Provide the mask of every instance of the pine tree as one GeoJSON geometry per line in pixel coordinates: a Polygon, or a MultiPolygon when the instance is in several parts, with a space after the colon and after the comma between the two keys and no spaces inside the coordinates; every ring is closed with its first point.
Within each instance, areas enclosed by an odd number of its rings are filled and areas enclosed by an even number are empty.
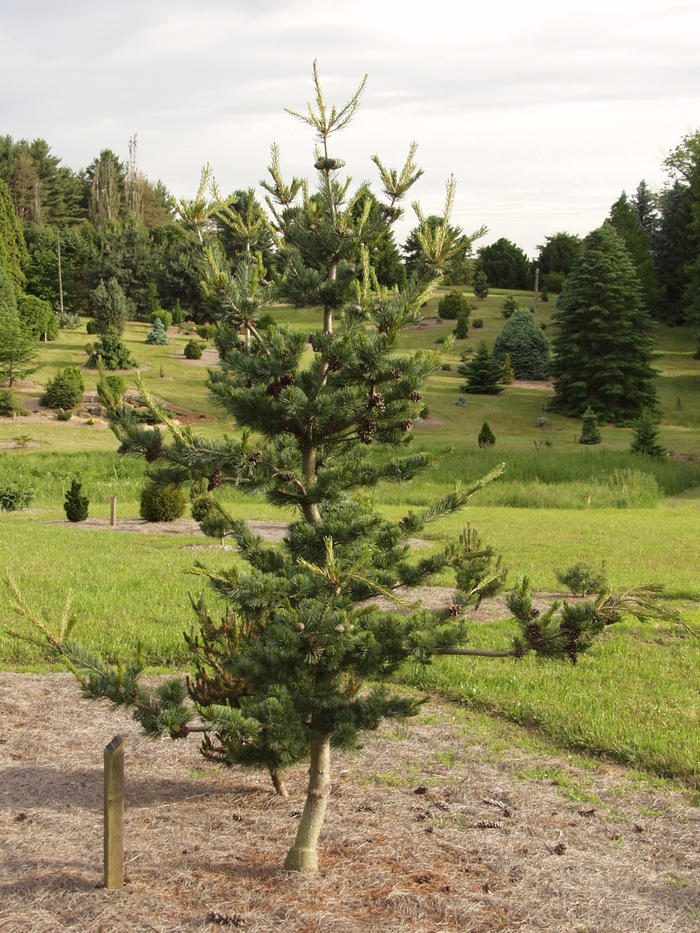
{"type": "Polygon", "coordinates": [[[84,521],[88,518],[89,500],[86,496],[82,495],[82,485],[77,480],[73,479],[70,488],[66,494],[64,505],[67,518],[70,522],[80,522],[84,521]]]}
{"type": "Polygon", "coordinates": [[[552,345],[555,355],[551,369],[555,378],[556,408],[563,414],[580,417],[589,406],[602,421],[624,424],[637,419],[643,409],[655,406],[654,371],[651,366],[653,342],[649,332],[651,321],[643,307],[637,274],[622,240],[612,226],[604,225],[586,237],[584,252],[573,266],[558,302],[559,310],[552,316],[558,330],[552,345]]]}
{"type": "Polygon", "coordinates": [[[482,341],[479,350],[476,355],[471,361],[460,364],[457,372],[467,377],[467,382],[460,387],[462,391],[469,394],[497,394],[503,391],[503,386],[499,385],[500,377],[500,369],[489,351],[485,341],[482,341]]]}
{"type": "Polygon", "coordinates": [[[583,421],[581,434],[579,438],[579,443],[586,445],[595,445],[600,443],[602,439],[598,424],[597,418],[592,409],[588,407],[583,416],[583,421]]]}
{"type": "Polygon", "coordinates": [[[487,422],[484,422],[478,436],[478,446],[481,448],[495,445],[496,438],[487,422]]]}
{"type": "MultiPolygon", "coordinates": [[[[407,481],[434,464],[437,454],[409,451],[413,420],[423,409],[420,387],[441,364],[442,351],[403,354],[397,347],[401,331],[416,320],[454,245],[446,235],[455,186],[449,185],[444,224],[430,231],[420,215],[421,269],[432,274],[428,282],[413,278],[405,290],[383,290],[371,273],[368,245],[380,230],[355,219],[351,206],[362,201],[337,174],[342,162],[329,154],[329,137],[348,124],[356,110],[365,83],[342,109],[326,107],[314,64],[316,101],[307,114],[293,114],[314,128],[322,146],[314,153],[320,191],[297,206],[273,150],[271,197],[278,234],[283,240],[284,277],[279,290],[264,280],[257,262],[241,262],[234,274],[223,266],[215,249],[209,249],[207,289],[212,311],[220,322],[250,333],[250,344],[232,348],[209,380],[209,388],[242,432],[212,441],[170,420],[141,388],[158,428],[145,431],[131,409],[97,386],[121,443],[120,453],[145,457],[154,488],[191,482],[204,532],[234,539],[248,570],[198,571],[228,606],[224,618],[216,623],[201,600],[194,602],[200,632],[187,638],[195,669],[188,683],[174,677],[151,693],[139,683],[137,664],[116,669],[68,640],[65,632],[48,638],[48,647],[69,660],[86,693],[128,705],[148,732],[183,737],[194,727],[206,733],[202,753],[216,761],[268,768],[278,791],[284,793],[284,768],[304,759],[310,760],[307,800],[285,867],[306,872],[316,871],[318,839],[329,797],[331,747],[355,748],[362,731],[376,729],[383,718],[415,715],[421,703],[390,692],[385,683],[406,659],[427,664],[436,655],[520,657],[529,652],[576,661],[598,632],[628,606],[641,612],[639,597],[614,604],[606,594],[582,608],[556,604],[548,613],[536,614],[525,581],[508,596],[518,631],[510,648],[495,652],[466,647],[464,610],[501,588],[505,575],[495,554],[471,528],[441,551],[416,561],[407,542],[429,523],[459,510],[499,469],[467,490],[457,490],[422,512],[392,523],[375,512],[370,496],[357,495],[384,481],[407,481]],[[236,486],[296,513],[282,547],[272,547],[227,512],[216,490],[236,486]],[[282,295],[308,303],[320,309],[324,324],[309,336],[286,326],[258,328],[261,311],[282,295]],[[402,601],[396,590],[422,584],[448,569],[455,574],[456,590],[451,607],[430,611],[402,601]],[[367,599],[380,593],[404,611],[385,611],[367,599]],[[393,457],[372,458],[370,449],[377,444],[394,451],[393,457]]],[[[400,202],[418,176],[411,148],[404,170],[386,169],[375,156],[384,188],[384,228],[401,214],[400,202]]],[[[15,592],[17,611],[47,635],[47,629],[15,592]]]]}
{"type": "Polygon", "coordinates": [[[653,411],[645,410],[635,425],[633,439],[630,449],[631,453],[640,453],[655,458],[664,458],[667,454],[667,450],[659,443],[659,430],[655,422],[653,411]]]}

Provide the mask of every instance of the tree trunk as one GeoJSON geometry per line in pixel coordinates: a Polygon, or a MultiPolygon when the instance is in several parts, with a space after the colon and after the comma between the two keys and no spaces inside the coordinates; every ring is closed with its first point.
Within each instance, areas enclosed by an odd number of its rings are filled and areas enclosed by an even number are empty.
{"type": "Polygon", "coordinates": [[[270,775],[277,795],[283,798],[288,798],[289,794],[281,771],[275,771],[270,768],[270,775]]]}
{"type": "MultiPolygon", "coordinates": [[[[313,488],[316,480],[316,459],[317,455],[316,448],[312,446],[305,446],[302,451],[302,470],[307,493],[313,488]]],[[[318,525],[322,523],[320,512],[318,506],[315,502],[306,502],[302,507],[305,519],[312,524],[318,525]]]]}
{"type": "Polygon", "coordinates": [[[284,867],[287,870],[313,874],[318,871],[318,842],[324,819],[330,792],[330,733],[316,733],[313,738],[311,744],[309,779],[306,802],[295,841],[287,856],[284,867]]]}

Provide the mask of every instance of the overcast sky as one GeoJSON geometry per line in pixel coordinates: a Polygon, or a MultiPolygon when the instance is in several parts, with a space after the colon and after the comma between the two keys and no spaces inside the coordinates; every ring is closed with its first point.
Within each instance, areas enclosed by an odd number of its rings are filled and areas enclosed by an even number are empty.
{"type": "MultiPolygon", "coordinates": [[[[193,196],[202,165],[209,160],[223,189],[254,187],[265,174],[271,142],[281,145],[284,174],[311,175],[312,131],[283,112],[285,106],[302,110],[312,95],[311,64],[317,58],[328,102],[345,103],[365,73],[370,75],[362,106],[353,123],[335,138],[331,154],[344,158],[355,181],[377,178],[369,157],[376,152],[388,165],[401,165],[411,140],[419,141],[418,159],[426,173],[413,191],[427,214],[441,212],[445,179],[453,172],[459,181],[455,220],[469,233],[484,222],[490,228],[486,243],[505,235],[532,255],[545,236],[562,229],[582,235],[601,223],[623,188],[632,193],[642,178],[658,188],[667,180],[660,162],[687,132],[700,128],[700,3],[617,0],[461,0],[324,0],[0,0],[0,133],[22,138],[44,137],[64,163],[75,169],[87,166],[104,147],[126,157],[129,137],[137,132],[140,168],[151,180],[161,179],[176,196],[193,196]]],[[[397,237],[402,241],[414,220],[410,210],[397,237]]]]}

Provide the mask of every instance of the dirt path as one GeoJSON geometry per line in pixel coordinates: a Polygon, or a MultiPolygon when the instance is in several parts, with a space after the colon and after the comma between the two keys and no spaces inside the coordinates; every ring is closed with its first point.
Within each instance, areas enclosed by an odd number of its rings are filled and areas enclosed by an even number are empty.
{"type": "Polygon", "coordinates": [[[273,797],[267,776],[253,772],[219,770],[199,757],[196,737],[179,742],[144,739],[132,719],[102,703],[86,703],[69,675],[0,674],[0,932],[5,933],[163,933],[241,928],[252,933],[479,933],[697,933],[700,904],[699,809],[690,807],[684,795],[628,780],[621,768],[579,769],[564,759],[538,757],[513,747],[494,729],[489,733],[450,703],[431,703],[417,720],[370,735],[360,754],[334,754],[332,798],[323,835],[320,876],[310,879],[286,873],[279,868],[295,833],[304,793],[304,767],[292,769],[289,801],[273,797]],[[126,753],[126,886],[117,892],[101,888],[102,751],[116,732],[124,737],[126,753]],[[559,774],[581,791],[577,799],[565,799],[550,778],[559,774]]]}

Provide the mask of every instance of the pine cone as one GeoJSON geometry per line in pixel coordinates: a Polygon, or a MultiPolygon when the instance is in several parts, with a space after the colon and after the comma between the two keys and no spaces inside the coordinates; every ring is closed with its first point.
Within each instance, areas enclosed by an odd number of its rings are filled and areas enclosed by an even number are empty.
{"type": "Polygon", "coordinates": [[[371,392],[367,397],[367,408],[370,409],[376,408],[382,414],[386,409],[385,397],[380,393],[371,392]]]}
{"type": "Polygon", "coordinates": [[[344,363],[340,359],[336,359],[329,362],[328,367],[330,372],[340,372],[344,367],[344,363]]]}
{"type": "Polygon", "coordinates": [[[410,431],[413,426],[413,419],[408,418],[401,421],[401,427],[403,431],[410,431]]]}
{"type": "Polygon", "coordinates": [[[258,464],[262,461],[263,457],[262,453],[259,449],[253,452],[250,458],[250,462],[254,464],[258,464]]]}
{"type": "Polygon", "coordinates": [[[422,401],[422,396],[419,392],[414,390],[410,392],[408,397],[410,401],[416,403],[422,401]]]}
{"type": "Polygon", "coordinates": [[[462,611],[461,607],[456,604],[452,604],[449,608],[449,613],[451,617],[455,618],[460,616],[462,611]]]}
{"type": "Polygon", "coordinates": [[[389,328],[387,324],[383,323],[377,326],[378,333],[385,333],[387,332],[389,328]]]}
{"type": "Polygon", "coordinates": [[[392,369],[390,374],[393,380],[399,380],[402,378],[403,374],[402,370],[398,367],[392,369]]]}
{"type": "Polygon", "coordinates": [[[288,373],[281,376],[279,381],[282,387],[290,386],[295,384],[295,377],[293,373],[288,373]]]}
{"type": "Polygon", "coordinates": [[[238,340],[236,344],[236,349],[240,351],[246,350],[245,349],[246,344],[244,340],[238,340]]]}
{"type": "Polygon", "coordinates": [[[161,438],[156,436],[151,446],[145,453],[145,458],[146,462],[150,463],[154,462],[160,458],[163,448],[163,444],[161,438]]]}
{"type": "Polygon", "coordinates": [[[209,479],[207,490],[210,492],[222,484],[222,472],[216,467],[212,472],[209,479]]]}

